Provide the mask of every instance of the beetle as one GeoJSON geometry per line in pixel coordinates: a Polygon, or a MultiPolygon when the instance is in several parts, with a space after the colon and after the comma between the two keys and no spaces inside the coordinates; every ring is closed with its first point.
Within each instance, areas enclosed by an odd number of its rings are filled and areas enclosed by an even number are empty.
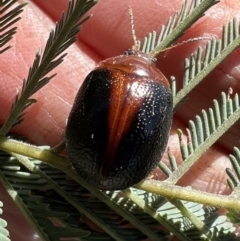
{"type": "Polygon", "coordinates": [[[101,190],[118,190],[125,189],[134,185],[148,176],[158,164],[166,147],[173,116],[173,101],[168,80],[156,66],[156,59],[140,51],[135,40],[134,46],[122,55],[107,59],[100,62],[98,67],[88,74],[77,94],[71,111],[68,120],[66,130],[66,144],[70,159],[75,169],[80,176],[92,185],[101,190]]]}

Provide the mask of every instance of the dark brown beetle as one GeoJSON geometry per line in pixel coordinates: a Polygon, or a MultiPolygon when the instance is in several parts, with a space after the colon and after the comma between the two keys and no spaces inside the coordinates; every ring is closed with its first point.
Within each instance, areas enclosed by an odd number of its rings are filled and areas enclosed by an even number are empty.
{"type": "Polygon", "coordinates": [[[99,67],[93,70],[86,78],[79,90],[77,95],[68,120],[66,132],[66,141],[70,159],[74,167],[80,176],[97,188],[104,190],[115,190],[124,189],[132,186],[147,177],[152,170],[156,167],[160,160],[166,147],[167,142],[172,121],[173,110],[172,109],[172,96],[167,79],[155,65],[155,60],[148,55],[141,52],[134,47],[122,55],[105,60],[99,63],[99,67]]]}

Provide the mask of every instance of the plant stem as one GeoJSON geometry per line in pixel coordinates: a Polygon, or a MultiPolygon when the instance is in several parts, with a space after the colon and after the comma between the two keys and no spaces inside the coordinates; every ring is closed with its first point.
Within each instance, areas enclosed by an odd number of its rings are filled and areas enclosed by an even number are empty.
{"type": "Polygon", "coordinates": [[[63,170],[70,169],[68,168],[72,165],[69,159],[65,156],[61,155],[58,154],[53,151],[45,149],[32,145],[23,142],[10,139],[4,137],[0,137],[0,149],[9,153],[14,153],[22,155],[36,159],[43,161],[53,166],[58,169],[63,170]]]}
{"type": "Polygon", "coordinates": [[[22,200],[19,196],[18,194],[11,185],[2,173],[1,171],[0,173],[0,181],[3,185],[5,189],[17,205],[25,217],[34,228],[42,240],[46,241],[50,241],[49,237],[47,235],[44,231],[36,221],[33,216],[31,212],[30,213],[27,207],[26,209],[26,207],[22,200]]]}
{"type": "Polygon", "coordinates": [[[220,137],[221,136],[240,118],[240,108],[238,108],[233,114],[216,129],[201,145],[195,150],[194,155],[189,156],[178,168],[177,170],[173,172],[173,174],[169,177],[167,181],[170,183],[175,184],[190,168],[202,154],[206,152],[220,137]]]}
{"type": "MultiPolygon", "coordinates": [[[[182,187],[167,183],[153,180],[146,180],[136,185],[137,188],[160,195],[170,198],[178,199],[200,203],[234,210],[239,212],[240,208],[240,203],[239,198],[231,196],[226,196],[215,194],[194,190],[190,187],[182,187]]],[[[59,155],[49,150],[43,149],[36,146],[31,145],[6,138],[0,136],[0,149],[9,153],[15,153],[34,158],[45,162],[63,171],[76,181],[84,187],[89,189],[89,184],[78,175],[71,167],[71,163],[69,159],[65,156],[59,155]]]]}
{"type": "Polygon", "coordinates": [[[239,197],[234,196],[227,196],[216,194],[209,193],[202,191],[195,190],[190,187],[182,187],[170,184],[166,182],[159,181],[153,180],[146,180],[137,184],[135,187],[140,189],[143,190],[163,196],[167,198],[173,199],[179,199],[194,202],[201,203],[207,205],[229,209],[234,209],[232,210],[239,211],[240,209],[240,204],[239,197]]]}

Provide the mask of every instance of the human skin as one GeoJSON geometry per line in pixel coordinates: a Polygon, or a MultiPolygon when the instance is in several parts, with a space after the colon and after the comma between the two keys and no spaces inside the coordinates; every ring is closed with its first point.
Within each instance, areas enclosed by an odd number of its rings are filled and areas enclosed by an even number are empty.
{"type": "MultiPolygon", "coordinates": [[[[12,130],[27,137],[29,141],[37,145],[47,144],[54,147],[64,135],[66,121],[77,91],[87,74],[103,59],[121,54],[132,45],[131,31],[128,14],[128,5],[132,6],[135,22],[135,30],[137,38],[141,39],[150,31],[159,29],[162,24],[166,24],[168,17],[181,8],[182,1],[176,0],[170,1],[166,0],[144,1],[134,0],[130,1],[126,0],[102,0],[90,12],[93,16],[83,27],[76,44],[69,49],[65,62],[55,70],[58,74],[52,81],[34,96],[39,101],[29,108],[23,123],[12,130]]],[[[22,81],[26,77],[30,66],[39,47],[43,47],[50,31],[67,5],[68,0],[54,0],[48,1],[36,0],[29,3],[22,15],[22,19],[18,24],[18,33],[11,43],[13,47],[1,56],[0,61],[1,70],[0,75],[1,80],[0,85],[1,94],[0,99],[0,125],[5,122],[17,89],[21,89],[22,81]]],[[[234,93],[238,93],[240,88],[239,79],[239,50],[236,50],[221,64],[189,95],[187,100],[183,103],[174,115],[174,120],[168,144],[177,160],[181,160],[176,130],[180,128],[185,131],[188,120],[194,118],[196,114],[200,114],[201,109],[210,108],[213,98],[220,99],[221,91],[228,92],[229,86],[233,88],[234,93]]],[[[232,146],[239,146],[239,134],[240,123],[238,122],[205,154],[201,157],[191,170],[177,183],[185,186],[189,185],[196,189],[221,194],[229,194],[230,191],[226,184],[225,168],[230,166],[227,154],[232,153],[232,146]]],[[[221,36],[221,27],[234,17],[240,18],[240,1],[226,0],[219,3],[207,11],[206,15],[191,27],[179,41],[201,36],[217,38],[221,36]]],[[[184,58],[188,57],[200,45],[204,47],[207,41],[197,41],[166,51],[159,56],[157,65],[167,78],[174,74],[180,83],[183,73],[183,66],[184,58]]],[[[21,214],[16,215],[14,211],[14,204],[10,204],[10,201],[4,201],[8,196],[1,195],[1,199],[4,203],[4,217],[8,222],[12,241],[41,240],[36,238],[33,239],[34,231],[22,219],[21,214]]],[[[157,178],[164,179],[164,175],[160,173],[157,178]]],[[[164,154],[163,161],[167,158],[164,154]]]]}

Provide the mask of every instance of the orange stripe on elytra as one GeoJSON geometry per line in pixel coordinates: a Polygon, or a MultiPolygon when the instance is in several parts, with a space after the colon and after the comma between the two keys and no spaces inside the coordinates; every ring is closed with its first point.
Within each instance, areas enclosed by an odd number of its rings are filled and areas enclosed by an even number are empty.
{"type": "Polygon", "coordinates": [[[108,116],[108,131],[109,129],[108,142],[103,165],[102,174],[104,177],[108,177],[114,164],[116,154],[122,139],[128,131],[131,126],[132,122],[138,111],[141,105],[144,98],[137,98],[134,94],[137,90],[141,84],[137,76],[127,74],[119,70],[116,70],[111,72],[113,81],[111,88],[110,101],[109,105],[110,105],[108,116]],[[134,93],[133,86],[134,82],[136,91],[134,93]]]}

